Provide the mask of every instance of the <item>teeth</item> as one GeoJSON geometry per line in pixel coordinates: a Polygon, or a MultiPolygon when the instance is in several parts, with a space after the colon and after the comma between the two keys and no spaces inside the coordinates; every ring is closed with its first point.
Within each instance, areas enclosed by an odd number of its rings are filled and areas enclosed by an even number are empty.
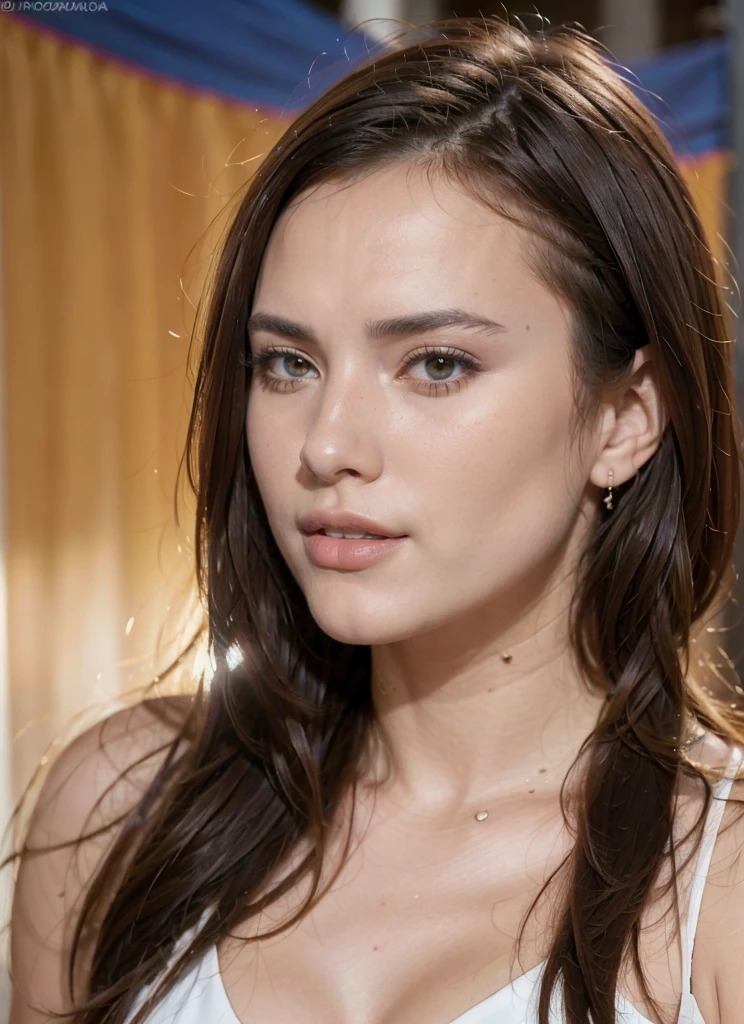
{"type": "Polygon", "coordinates": [[[330,537],[341,539],[341,538],[350,539],[382,539],[381,535],[377,535],[359,532],[324,529],[319,531],[330,537]]]}

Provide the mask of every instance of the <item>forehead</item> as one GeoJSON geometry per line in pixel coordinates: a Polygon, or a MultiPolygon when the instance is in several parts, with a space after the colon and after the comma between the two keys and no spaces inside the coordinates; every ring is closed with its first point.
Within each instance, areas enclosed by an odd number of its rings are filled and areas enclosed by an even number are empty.
{"type": "Polygon", "coordinates": [[[384,302],[387,309],[438,296],[441,305],[480,299],[485,302],[497,292],[502,303],[516,292],[532,302],[539,285],[527,265],[525,231],[477,200],[462,187],[441,175],[429,174],[419,165],[398,164],[371,172],[356,180],[328,181],[296,197],[278,219],[264,255],[257,290],[262,302],[295,304],[299,293],[319,307],[337,304],[341,295],[348,301],[384,302]]]}

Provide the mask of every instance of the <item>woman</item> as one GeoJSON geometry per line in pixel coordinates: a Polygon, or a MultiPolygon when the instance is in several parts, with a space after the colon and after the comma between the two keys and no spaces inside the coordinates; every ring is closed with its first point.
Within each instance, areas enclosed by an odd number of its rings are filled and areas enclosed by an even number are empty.
{"type": "Polygon", "coordinates": [[[198,576],[207,606],[214,671],[192,698],[146,701],[91,730],[66,749],[46,780],[21,859],[13,916],[14,1024],[66,1013],[78,1023],[338,1024],[671,1021],[734,1024],[741,1020],[744,884],[737,855],[743,832],[736,806],[743,731],[735,697],[713,699],[688,673],[693,630],[723,590],[739,513],[739,436],[725,300],[696,214],[668,147],[650,116],[585,35],[566,29],[538,34],[490,18],[439,22],[424,41],[406,41],[348,75],[299,117],[265,159],[243,198],[221,253],[210,301],[191,425],[188,464],[198,503],[198,576]]]}

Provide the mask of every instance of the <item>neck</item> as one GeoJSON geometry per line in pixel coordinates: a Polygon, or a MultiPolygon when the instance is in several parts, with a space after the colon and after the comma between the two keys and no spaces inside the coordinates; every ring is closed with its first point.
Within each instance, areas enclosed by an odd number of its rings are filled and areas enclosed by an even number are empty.
{"type": "Polygon", "coordinates": [[[372,693],[379,743],[374,759],[373,780],[401,806],[433,819],[485,808],[502,798],[556,791],[599,715],[605,695],[591,692],[579,675],[568,640],[567,588],[557,588],[511,625],[499,624],[497,608],[470,612],[468,618],[404,640],[372,648],[372,693]]]}

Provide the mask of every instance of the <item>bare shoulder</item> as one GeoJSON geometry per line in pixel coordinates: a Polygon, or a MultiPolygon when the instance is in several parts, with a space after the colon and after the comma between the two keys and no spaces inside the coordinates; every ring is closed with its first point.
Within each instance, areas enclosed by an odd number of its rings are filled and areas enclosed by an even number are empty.
{"type": "Polygon", "coordinates": [[[69,943],[83,896],[108,850],[119,834],[122,823],[136,807],[168,757],[178,757],[189,744],[182,732],[190,704],[189,697],[160,697],[115,712],[80,735],[63,750],[50,767],[34,806],[21,855],[14,891],[11,922],[11,965],[13,984],[10,1024],[35,1024],[47,1019],[46,1011],[65,1012],[71,1008],[64,978],[69,943]]]}
{"type": "Polygon", "coordinates": [[[178,735],[187,713],[187,703],[185,698],[158,698],[139,703],[115,712],[85,731],[66,747],[55,761],[47,776],[35,807],[29,840],[48,828],[67,838],[79,838],[89,817],[98,827],[110,823],[120,810],[125,810],[140,798],[178,735]]]}

